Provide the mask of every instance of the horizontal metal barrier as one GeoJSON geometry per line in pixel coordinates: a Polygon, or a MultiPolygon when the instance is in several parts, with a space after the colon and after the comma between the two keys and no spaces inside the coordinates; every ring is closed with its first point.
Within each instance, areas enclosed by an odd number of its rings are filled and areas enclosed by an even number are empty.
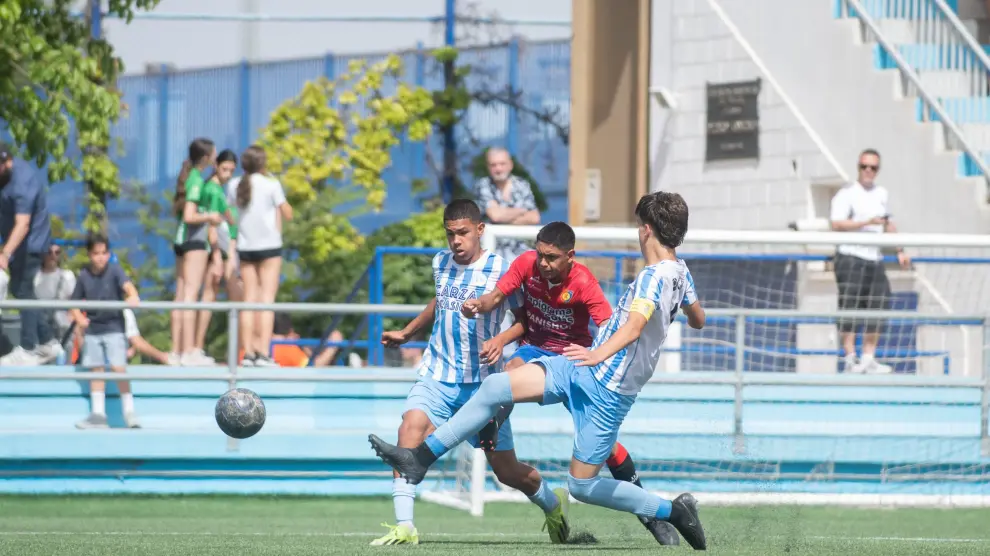
{"type": "MultiPolygon", "coordinates": [[[[208,303],[143,302],[133,305],[124,302],[5,300],[0,302],[0,310],[9,308],[107,310],[121,310],[125,309],[170,311],[175,309],[194,310],[229,311],[228,367],[225,373],[164,372],[151,374],[71,372],[13,372],[0,369],[0,380],[166,380],[225,381],[231,389],[236,387],[238,381],[357,382],[361,381],[408,382],[415,380],[414,372],[384,373],[367,371],[360,373],[319,375],[290,372],[256,373],[241,372],[237,364],[237,318],[240,311],[271,311],[317,313],[410,315],[419,313],[425,306],[417,305],[333,304],[277,303],[272,304],[216,302],[208,303]]],[[[990,375],[984,366],[982,378],[976,379],[946,377],[937,379],[917,376],[837,376],[805,378],[799,375],[775,376],[762,373],[745,374],[746,357],[736,356],[733,377],[717,376],[679,376],[675,374],[654,375],[653,381],[662,384],[729,385],[734,386],[734,452],[746,452],[742,424],[743,414],[743,391],[746,386],[796,384],[826,386],[926,387],[979,388],[981,392],[981,444],[984,455],[990,454],[990,375]]],[[[712,309],[706,312],[713,317],[729,317],[735,319],[735,338],[733,349],[737,355],[760,350],[746,345],[746,328],[751,318],[798,318],[837,319],[850,317],[876,319],[893,318],[923,322],[953,322],[964,321],[983,326],[984,347],[990,345],[985,315],[906,314],[902,311],[853,311],[819,312],[758,309],[712,309]]]]}

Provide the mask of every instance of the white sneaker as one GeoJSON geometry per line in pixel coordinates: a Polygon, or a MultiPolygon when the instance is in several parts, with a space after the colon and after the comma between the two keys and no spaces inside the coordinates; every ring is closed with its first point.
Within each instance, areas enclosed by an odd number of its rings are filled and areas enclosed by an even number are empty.
{"type": "Polygon", "coordinates": [[[205,366],[211,366],[216,365],[216,360],[213,358],[205,354],[205,352],[201,349],[196,349],[192,352],[200,363],[198,364],[205,366]]]}
{"type": "Polygon", "coordinates": [[[18,346],[8,354],[0,359],[0,367],[26,367],[37,366],[41,364],[39,357],[33,352],[26,351],[22,347],[18,346]]]}
{"type": "Polygon", "coordinates": [[[272,358],[266,356],[258,355],[254,360],[254,367],[280,367],[272,358]]]}
{"type": "Polygon", "coordinates": [[[890,374],[894,371],[891,366],[879,363],[874,359],[870,359],[865,361],[861,361],[853,367],[852,372],[858,374],[890,374]]]}
{"type": "Polygon", "coordinates": [[[181,366],[181,359],[178,353],[173,352],[169,352],[166,356],[166,364],[169,366],[181,366]]]}
{"type": "Polygon", "coordinates": [[[47,364],[57,359],[64,353],[64,349],[57,340],[52,340],[44,344],[40,344],[33,349],[33,353],[38,359],[40,364],[47,364]]]}

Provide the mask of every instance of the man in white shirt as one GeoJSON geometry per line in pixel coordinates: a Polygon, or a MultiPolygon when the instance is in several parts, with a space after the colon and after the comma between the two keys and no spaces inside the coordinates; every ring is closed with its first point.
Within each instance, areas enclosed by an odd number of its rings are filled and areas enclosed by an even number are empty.
{"type": "MultiPolygon", "coordinates": [[[[830,220],[832,231],[866,233],[893,233],[897,231],[888,211],[888,191],[874,182],[880,168],[879,152],[867,148],[859,156],[857,181],[840,190],[832,199],[830,220]]],[[[887,310],[891,289],[884,267],[883,254],[879,247],[860,245],[838,245],[834,268],[838,289],[839,310],[887,310]]],[[[890,374],[892,367],[877,362],[875,357],[881,323],[874,319],[845,319],[838,322],[844,352],[845,372],[890,374]],[[864,329],[861,358],[856,359],[856,330],[860,324],[864,329]]],[[[903,268],[909,268],[910,258],[899,248],[897,252],[898,261],[903,268]]]]}

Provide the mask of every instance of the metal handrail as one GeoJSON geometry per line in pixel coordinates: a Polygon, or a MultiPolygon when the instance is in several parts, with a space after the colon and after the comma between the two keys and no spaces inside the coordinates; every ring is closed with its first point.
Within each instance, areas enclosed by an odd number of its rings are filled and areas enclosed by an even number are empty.
{"type": "Polygon", "coordinates": [[[986,71],[990,74],[990,57],[963,24],[952,8],[949,6],[945,0],[929,0],[934,3],[944,18],[948,21],[958,37],[962,40],[973,53],[983,66],[986,71]]]}
{"type": "Polygon", "coordinates": [[[937,114],[941,122],[955,138],[962,149],[974,162],[987,182],[988,200],[990,200],[990,169],[980,156],[979,151],[972,146],[956,123],[949,115],[943,107],[925,88],[922,84],[919,76],[907,62],[894,45],[892,45],[882,33],[873,18],[866,10],[859,0],[842,0],[855,10],[855,15],[869,30],[875,39],[888,54],[895,63],[900,71],[915,87],[918,95],[922,98],[928,107],[937,114]]]}

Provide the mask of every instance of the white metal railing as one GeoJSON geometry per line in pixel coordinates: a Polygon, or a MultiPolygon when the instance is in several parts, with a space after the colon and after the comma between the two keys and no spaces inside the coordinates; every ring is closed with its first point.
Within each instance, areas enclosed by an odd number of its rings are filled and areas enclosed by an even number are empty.
{"type": "MultiPolygon", "coordinates": [[[[0,300],[0,309],[64,310],[74,308],[82,310],[193,310],[228,311],[228,371],[223,373],[203,371],[198,372],[118,373],[13,371],[0,368],[0,380],[101,380],[224,381],[233,389],[239,380],[302,382],[408,382],[415,379],[410,375],[373,372],[338,374],[275,372],[244,372],[237,366],[238,316],[240,311],[271,311],[346,314],[371,314],[380,312],[395,315],[412,315],[422,310],[426,305],[318,304],[290,303],[261,304],[255,303],[199,303],[143,302],[135,306],[123,302],[76,301],[0,300]]],[[[935,322],[948,320],[969,319],[979,323],[984,330],[985,346],[990,345],[990,330],[983,315],[906,314],[901,311],[811,312],[807,311],[740,309],[709,309],[706,313],[713,317],[730,317],[735,319],[735,366],[731,376],[704,373],[678,376],[655,374],[651,382],[665,384],[708,385],[730,385],[734,387],[734,452],[745,453],[745,439],[743,431],[744,390],[747,386],[770,385],[905,387],[941,387],[977,389],[981,392],[980,431],[983,454],[990,454],[990,375],[985,368],[982,378],[891,376],[842,376],[814,377],[776,376],[764,373],[745,374],[746,353],[756,350],[746,344],[747,317],[780,318],[813,318],[836,319],[853,316],[858,318],[913,320],[935,322]]]]}
{"type": "MultiPolygon", "coordinates": [[[[926,87],[917,70],[905,57],[900,49],[881,30],[868,7],[878,7],[882,15],[910,19],[922,50],[917,53],[918,61],[933,62],[931,70],[950,70],[961,73],[969,88],[967,96],[982,98],[988,95],[988,72],[990,68],[990,59],[966,29],[944,0],[889,0],[877,1],[841,0],[845,15],[853,15],[863,24],[867,40],[875,40],[893,61],[905,80],[909,92],[921,98],[929,111],[934,113],[947,131],[947,137],[954,146],[966,153],[988,182],[988,200],[990,200],[990,168],[982,157],[979,149],[945,108],[941,100],[926,87]]],[[[975,109],[982,112],[982,106],[975,109]]]]}

